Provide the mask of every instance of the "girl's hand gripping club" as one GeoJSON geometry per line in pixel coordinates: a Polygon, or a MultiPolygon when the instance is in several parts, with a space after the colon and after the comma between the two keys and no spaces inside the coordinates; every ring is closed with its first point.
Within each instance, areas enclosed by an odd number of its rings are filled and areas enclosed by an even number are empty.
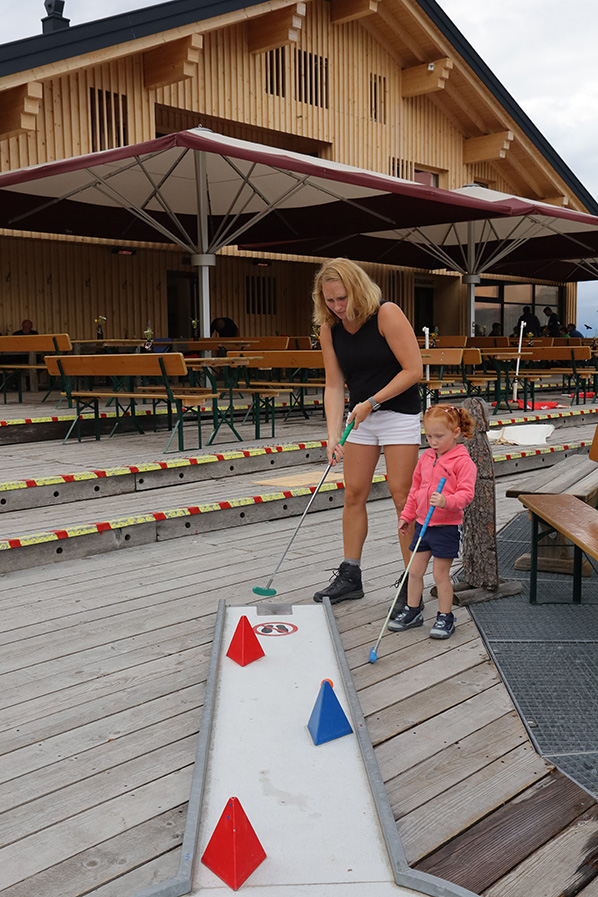
{"type": "MultiPolygon", "coordinates": [[[[252,591],[259,596],[271,597],[277,594],[276,590],[271,588],[272,583],[297,534],[300,527],[332,466],[332,459],[327,466],[302,515],[275,569],[269,579],[265,587],[254,586],[252,591]]],[[[339,441],[339,445],[343,446],[354,425],[354,419],[346,426],[339,441]]]]}
{"type": "MultiPolygon", "coordinates": [[[[412,560],[415,555],[432,516],[434,510],[434,506],[430,506],[421,529],[419,536],[406,568],[399,582],[395,596],[385,620],[375,646],[370,649],[369,662],[374,663],[377,659],[377,652],[384,632],[393,612],[404,582],[409,572],[412,560]]],[[[436,492],[441,493],[446,482],[446,477],[440,479],[436,492]]]]}

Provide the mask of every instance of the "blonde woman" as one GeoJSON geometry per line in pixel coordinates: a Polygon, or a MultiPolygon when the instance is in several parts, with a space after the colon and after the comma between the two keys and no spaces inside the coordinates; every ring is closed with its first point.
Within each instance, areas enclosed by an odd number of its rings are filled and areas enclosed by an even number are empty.
{"type": "MultiPolygon", "coordinates": [[[[319,326],[326,375],[325,406],[328,434],[328,459],[334,464],[344,459],[345,496],[343,518],[344,559],[328,585],[313,596],[317,603],[327,596],[332,604],[362,597],[361,556],[368,529],[366,504],[380,451],[384,447],[389,487],[399,518],[407,498],[418,457],[421,433],[420,416],[421,406],[418,383],[422,375],[421,354],[412,327],[398,306],[390,302],[382,302],[380,289],[360,266],[347,259],[340,258],[326,261],[316,274],[313,291],[315,323],[319,326]],[[345,382],[349,390],[349,420],[356,422],[344,446],[339,446],[345,410],[345,382]]],[[[399,533],[403,561],[408,562],[411,533],[399,533]]],[[[395,613],[403,611],[407,590],[405,586],[403,598],[397,601],[395,613]]]]}

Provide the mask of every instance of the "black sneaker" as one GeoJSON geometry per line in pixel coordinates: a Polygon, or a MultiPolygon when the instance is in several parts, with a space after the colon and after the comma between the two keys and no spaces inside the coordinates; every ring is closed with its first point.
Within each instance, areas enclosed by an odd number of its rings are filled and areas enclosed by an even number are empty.
{"type": "Polygon", "coordinates": [[[332,605],[345,600],[362,598],[365,595],[362,587],[361,568],[356,565],[343,561],[337,570],[333,572],[329,586],[315,593],[313,599],[316,603],[321,603],[324,597],[328,597],[332,605]]]}
{"type": "Polygon", "coordinates": [[[420,607],[411,607],[407,606],[399,616],[389,621],[387,628],[391,631],[403,631],[419,627],[423,625],[423,614],[421,608],[422,601],[420,600],[420,607]]]}
{"type": "Polygon", "coordinates": [[[447,639],[452,635],[455,630],[455,618],[453,613],[443,614],[438,611],[436,621],[429,634],[430,638],[441,639],[447,639]]]}
{"type": "MultiPolygon", "coordinates": [[[[393,610],[391,616],[392,620],[397,619],[404,611],[407,606],[409,574],[408,573],[402,585],[393,610]]],[[[424,607],[423,596],[420,600],[420,610],[423,611],[424,607]]],[[[393,584],[395,589],[399,586],[400,579],[393,584]]]]}

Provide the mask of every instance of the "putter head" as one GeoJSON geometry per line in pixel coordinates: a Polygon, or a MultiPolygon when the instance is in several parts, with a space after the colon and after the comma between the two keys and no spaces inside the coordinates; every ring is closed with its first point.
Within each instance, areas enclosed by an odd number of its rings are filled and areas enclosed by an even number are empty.
{"type": "Polygon", "coordinates": [[[255,586],[252,590],[254,594],[265,597],[271,597],[275,596],[278,592],[274,589],[255,586]]]}
{"type": "Polygon", "coordinates": [[[377,653],[373,647],[370,650],[369,657],[368,659],[370,663],[375,663],[377,659],[377,653]]]}

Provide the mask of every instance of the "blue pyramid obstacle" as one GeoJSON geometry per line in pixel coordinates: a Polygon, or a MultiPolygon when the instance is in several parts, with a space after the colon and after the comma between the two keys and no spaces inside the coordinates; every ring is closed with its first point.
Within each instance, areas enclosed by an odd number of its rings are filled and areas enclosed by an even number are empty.
{"type": "Polygon", "coordinates": [[[316,746],[352,733],[353,730],[344,712],[332,687],[328,681],[324,680],[322,684],[307,726],[313,740],[316,746]]]}

